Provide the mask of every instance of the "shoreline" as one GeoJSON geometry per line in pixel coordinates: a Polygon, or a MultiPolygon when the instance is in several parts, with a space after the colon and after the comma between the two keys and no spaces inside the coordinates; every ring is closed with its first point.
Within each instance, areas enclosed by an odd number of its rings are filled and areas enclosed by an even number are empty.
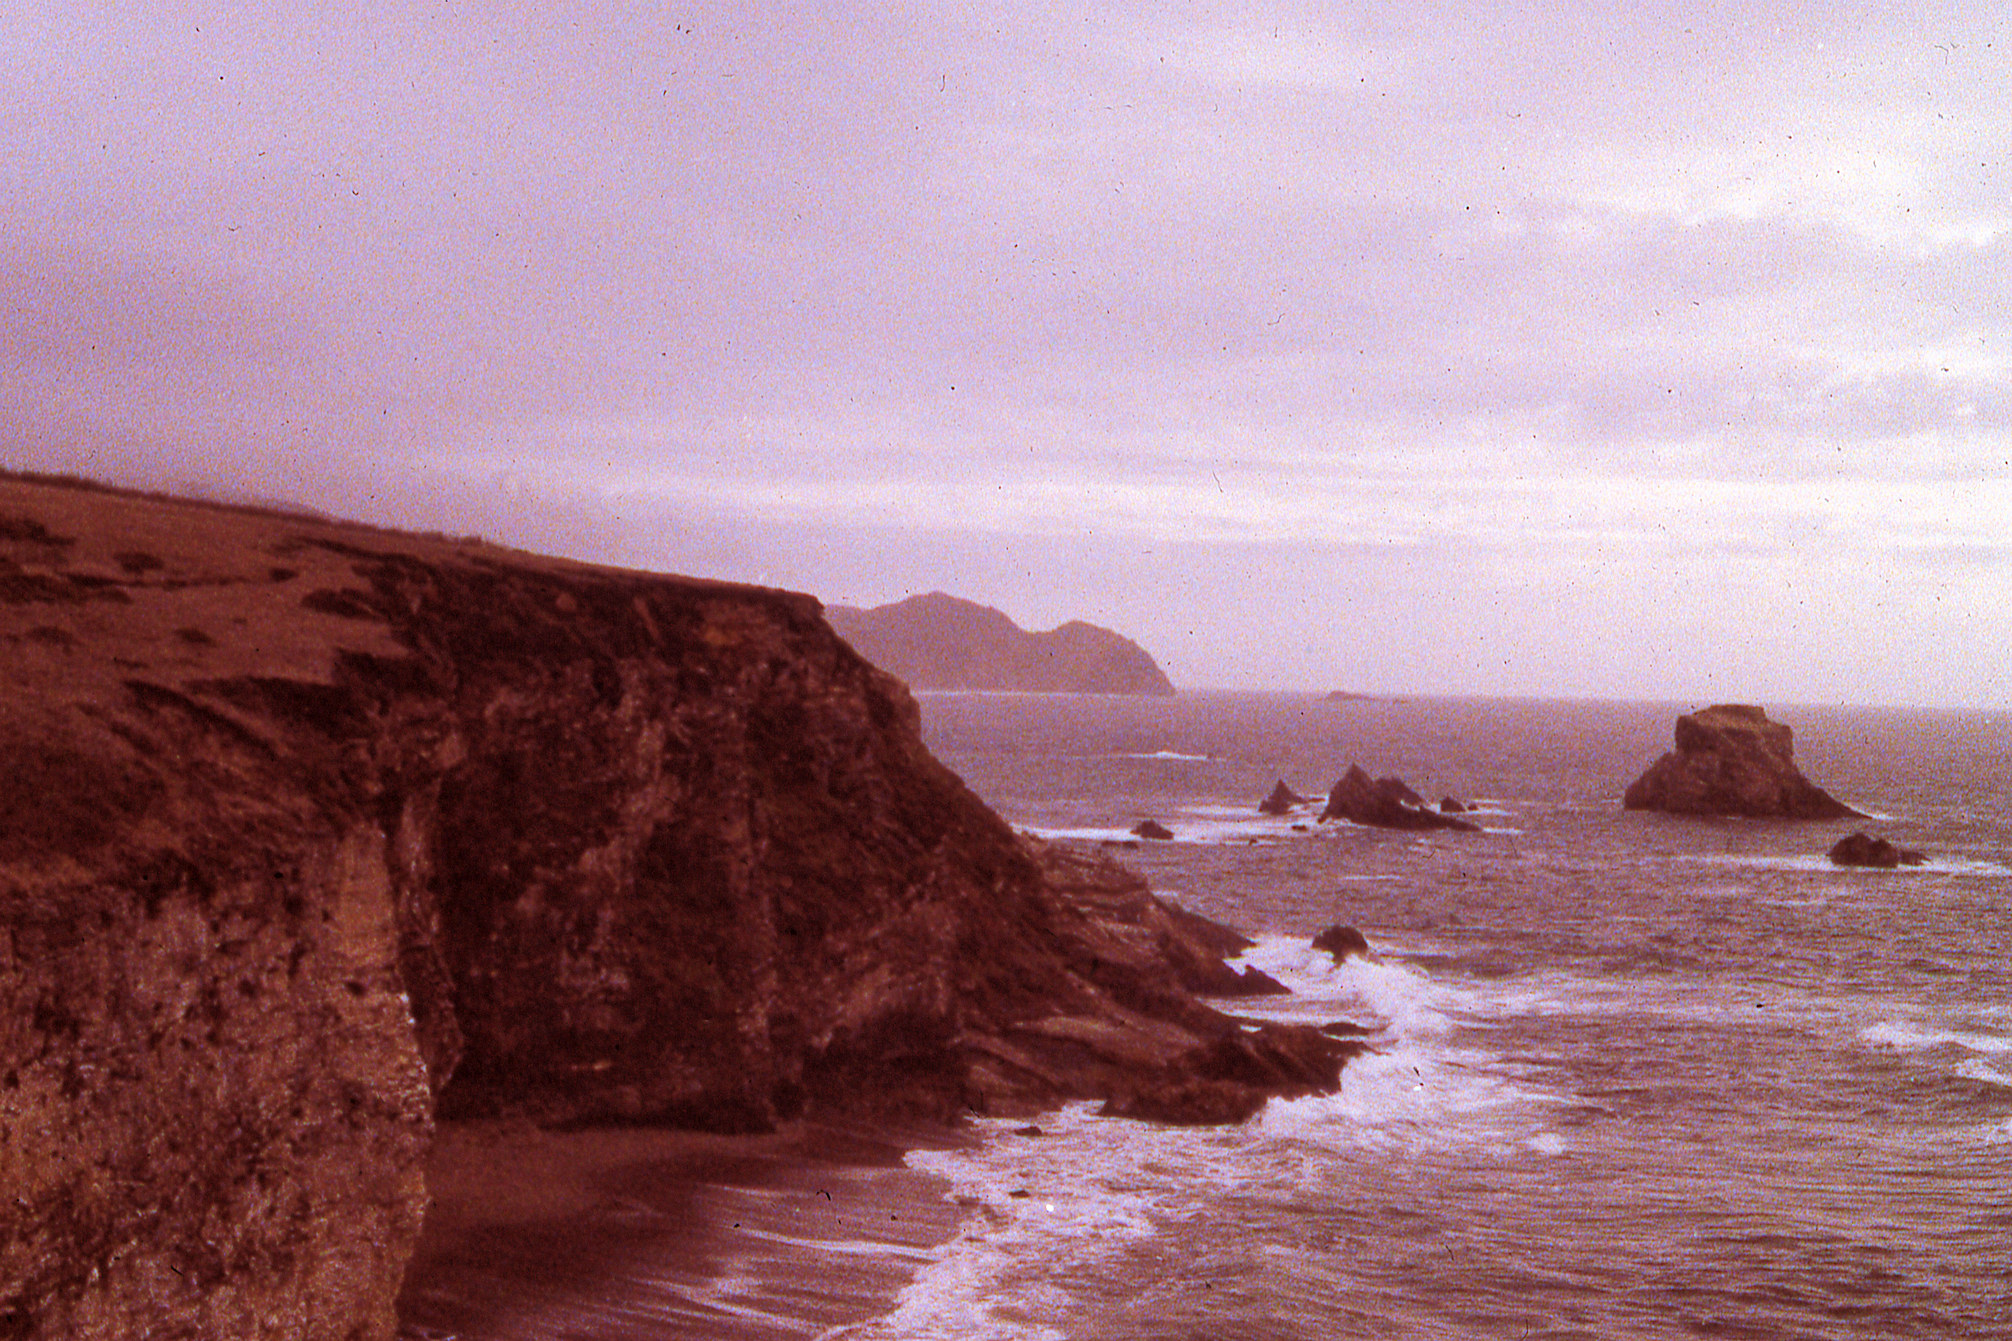
{"type": "Polygon", "coordinates": [[[398,1298],[399,1341],[497,1341],[529,1335],[592,1335],[597,1338],[809,1338],[870,1323],[894,1311],[900,1294],[958,1233],[969,1209],[950,1203],[948,1182],[905,1166],[910,1149],[954,1147],[970,1137],[952,1129],[793,1122],[767,1135],[733,1136],[665,1129],[617,1128],[547,1131],[518,1120],[442,1122],[426,1170],[433,1202],[398,1298]]]}

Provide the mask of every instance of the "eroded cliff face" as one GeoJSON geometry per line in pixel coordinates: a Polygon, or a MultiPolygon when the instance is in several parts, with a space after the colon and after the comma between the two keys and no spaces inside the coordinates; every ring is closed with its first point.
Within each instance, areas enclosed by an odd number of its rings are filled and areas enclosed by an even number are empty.
{"type": "Polygon", "coordinates": [[[0,769],[0,1189],[0,1337],[380,1337],[424,1204],[421,1163],[433,1115],[523,1114],[545,1122],[650,1121],[747,1131],[805,1109],[890,1107],[911,1115],[1017,1108],[1195,1080],[1249,1097],[1332,1079],[1344,1058],[1310,1031],[1267,1034],[1260,1066],[1236,1025],[1190,995],[1235,987],[1207,967],[1212,935],[1111,867],[1032,851],[921,747],[913,699],[832,634],[809,597],[588,567],[458,542],[25,482],[0,480],[0,769]]]}

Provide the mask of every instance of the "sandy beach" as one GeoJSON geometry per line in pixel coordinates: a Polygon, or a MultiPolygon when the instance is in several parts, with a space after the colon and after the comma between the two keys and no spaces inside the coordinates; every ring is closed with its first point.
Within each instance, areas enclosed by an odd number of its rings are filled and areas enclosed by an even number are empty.
{"type": "Polygon", "coordinates": [[[400,1298],[401,1341],[512,1341],[516,1338],[773,1338],[818,1336],[881,1316],[893,1308],[898,1293],[953,1235],[966,1210],[945,1200],[945,1183],[902,1166],[904,1150],[957,1140],[952,1132],[792,1124],[769,1136],[736,1136],[644,1129],[550,1132],[511,1122],[443,1123],[427,1172],[434,1202],[400,1298]]]}

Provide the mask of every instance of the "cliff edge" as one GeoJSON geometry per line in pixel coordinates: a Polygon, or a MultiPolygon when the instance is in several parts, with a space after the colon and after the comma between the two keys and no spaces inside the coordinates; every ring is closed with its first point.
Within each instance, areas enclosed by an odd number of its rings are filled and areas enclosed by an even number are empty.
{"type": "Polygon", "coordinates": [[[1111,630],[1076,620],[1041,634],[1022,630],[1001,611],[937,591],[868,610],[835,605],[827,611],[832,627],[865,657],[918,689],[1173,695],[1175,689],[1150,654],[1136,643],[1111,630]]]}
{"type": "Polygon", "coordinates": [[[1678,717],[1675,728],[1675,750],[1662,756],[1625,791],[1625,809],[1760,818],[1821,819],[1856,817],[1860,815],[1806,779],[1794,763],[1792,729],[1769,719],[1762,708],[1746,705],[1717,705],[1678,717]]]}
{"type": "Polygon", "coordinates": [[[921,746],[914,699],[830,632],[811,597],[592,567],[457,541],[21,479],[0,482],[0,1132],[0,1335],[20,1338],[239,1337],[376,1341],[392,1331],[392,1300],[426,1205],[422,1164],[435,1114],[758,1130],[794,1113],[885,1108],[914,1116],[1023,1111],[1082,1096],[1180,1120],[1154,1093],[1203,1086],[1216,1113],[1335,1083],[1349,1050],[1311,1029],[1247,1030],[1194,995],[1239,989],[1220,961],[1234,935],[1182,912],[1115,864],[1022,841],[921,746]]]}

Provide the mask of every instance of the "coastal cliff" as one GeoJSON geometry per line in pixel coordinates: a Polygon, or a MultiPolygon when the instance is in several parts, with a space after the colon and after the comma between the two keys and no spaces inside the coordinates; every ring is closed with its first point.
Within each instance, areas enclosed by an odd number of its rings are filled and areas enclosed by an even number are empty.
{"type": "Polygon", "coordinates": [[[0,1172],[0,1336],[381,1338],[426,1204],[423,1163],[435,1115],[658,1123],[747,1132],[806,1111],[1015,1112],[1082,1096],[1181,1121],[1155,1093],[1207,1086],[1216,1112],[1247,1111],[1265,1095],[1332,1086],[1349,1052],[1310,1028],[1246,1031],[1193,994],[1240,990],[1221,963],[1234,937],[1156,898],[1122,867],[1022,841],[925,750],[909,693],[832,634],[809,596],[579,565],[458,541],[25,480],[0,479],[0,770],[0,1172]]]}
{"type": "Polygon", "coordinates": [[[1111,630],[1075,620],[1047,632],[1026,632],[1001,611],[937,591],[873,609],[834,606],[827,612],[832,626],[861,654],[917,689],[1173,695],[1174,687],[1149,653],[1135,642],[1111,630]]]}

